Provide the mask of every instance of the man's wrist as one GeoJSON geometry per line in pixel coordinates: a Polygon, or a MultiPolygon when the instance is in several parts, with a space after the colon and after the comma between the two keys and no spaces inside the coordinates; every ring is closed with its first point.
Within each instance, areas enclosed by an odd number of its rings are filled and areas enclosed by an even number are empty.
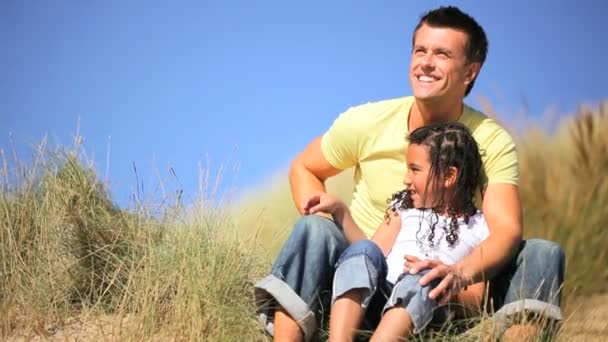
{"type": "Polygon", "coordinates": [[[454,270],[458,279],[459,279],[459,284],[460,288],[465,288],[465,290],[468,285],[472,285],[474,282],[474,273],[469,269],[471,268],[464,265],[462,263],[458,263],[454,265],[454,270]]]}

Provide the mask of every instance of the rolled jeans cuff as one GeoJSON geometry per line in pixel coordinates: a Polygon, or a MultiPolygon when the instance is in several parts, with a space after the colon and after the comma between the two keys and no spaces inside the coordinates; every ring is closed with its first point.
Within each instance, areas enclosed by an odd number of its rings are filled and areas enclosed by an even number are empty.
{"type": "Polygon", "coordinates": [[[363,290],[361,298],[361,304],[362,308],[366,309],[370,301],[378,286],[378,273],[374,268],[369,266],[366,260],[367,256],[364,254],[360,254],[348,258],[342,262],[336,270],[334,277],[331,302],[332,306],[338,298],[353,289],[359,289],[363,290]]]}
{"type": "Polygon", "coordinates": [[[511,317],[525,311],[535,313],[558,322],[563,320],[562,312],[559,306],[535,299],[522,299],[504,305],[499,310],[495,312],[492,318],[497,325],[502,328],[502,330],[506,329],[510,323],[511,317]]]}
{"type": "Polygon", "coordinates": [[[258,318],[264,326],[266,331],[270,334],[274,336],[274,330],[273,317],[275,308],[272,302],[274,300],[294,319],[303,332],[305,341],[307,341],[311,339],[316,329],[316,320],[314,312],[310,308],[293,290],[288,284],[271,274],[260,280],[254,287],[254,293],[256,304],[258,308],[258,318]]]}

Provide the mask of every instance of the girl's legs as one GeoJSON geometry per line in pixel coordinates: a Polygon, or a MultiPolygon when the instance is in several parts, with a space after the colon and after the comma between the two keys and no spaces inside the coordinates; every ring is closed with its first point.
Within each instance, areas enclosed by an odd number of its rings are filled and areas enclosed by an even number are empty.
{"type": "Polygon", "coordinates": [[[414,325],[411,317],[405,308],[401,307],[394,307],[387,311],[382,318],[379,325],[375,331],[371,339],[372,342],[381,341],[398,341],[411,335],[414,328],[414,325]]]}
{"type": "Polygon", "coordinates": [[[331,307],[330,324],[330,336],[329,340],[333,342],[338,342],[353,341],[355,334],[361,323],[364,313],[364,311],[361,305],[362,293],[362,289],[353,289],[338,298],[331,307]]]}
{"type": "Polygon", "coordinates": [[[387,271],[386,260],[381,250],[372,240],[361,240],[348,247],[340,257],[337,266],[333,282],[332,305],[330,315],[330,341],[352,341],[362,321],[364,314],[374,295],[384,283],[387,271]]]}
{"type": "Polygon", "coordinates": [[[445,307],[440,307],[436,301],[428,298],[430,292],[439,282],[437,279],[430,284],[422,287],[419,283],[420,278],[429,271],[424,270],[414,275],[407,273],[402,274],[393,288],[391,295],[386,303],[381,321],[372,338],[373,341],[397,341],[409,336],[412,334],[422,332],[437,313],[436,320],[444,320],[446,315],[445,307]]]}
{"type": "MultiPolygon", "coordinates": [[[[410,336],[414,329],[414,323],[411,316],[403,306],[395,306],[386,311],[372,338],[372,341],[396,341],[410,336]]],[[[462,312],[458,312],[462,318],[468,317],[474,312],[479,312],[481,307],[481,303],[485,288],[484,283],[470,284],[467,290],[459,292],[458,296],[451,301],[462,306],[462,312]]]]}

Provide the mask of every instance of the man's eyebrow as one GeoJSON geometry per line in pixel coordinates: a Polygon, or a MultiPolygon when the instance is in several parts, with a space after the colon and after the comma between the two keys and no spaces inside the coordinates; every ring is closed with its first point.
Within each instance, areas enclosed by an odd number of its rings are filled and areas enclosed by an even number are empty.
{"type": "Polygon", "coordinates": [[[435,53],[443,53],[449,56],[452,56],[453,54],[451,50],[444,48],[436,48],[435,51],[435,53]]]}

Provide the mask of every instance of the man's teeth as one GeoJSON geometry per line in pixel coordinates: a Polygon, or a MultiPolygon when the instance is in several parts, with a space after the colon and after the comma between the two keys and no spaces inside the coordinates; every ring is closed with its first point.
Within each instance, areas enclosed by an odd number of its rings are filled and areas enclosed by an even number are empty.
{"type": "Polygon", "coordinates": [[[424,76],[419,76],[419,81],[424,82],[431,82],[435,81],[435,78],[428,76],[426,76],[422,75],[424,76]]]}

